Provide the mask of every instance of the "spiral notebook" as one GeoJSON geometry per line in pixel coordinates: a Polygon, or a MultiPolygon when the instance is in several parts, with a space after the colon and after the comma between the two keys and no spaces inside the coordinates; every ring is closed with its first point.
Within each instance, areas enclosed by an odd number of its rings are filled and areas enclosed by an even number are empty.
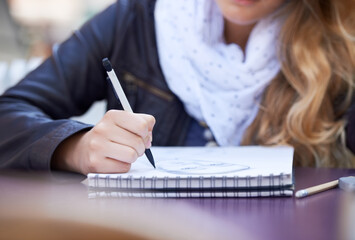
{"type": "Polygon", "coordinates": [[[251,146],[241,147],[152,147],[151,150],[154,156],[156,164],[156,169],[154,169],[144,155],[134,163],[128,173],[120,174],[111,174],[89,173],[86,180],[89,191],[89,197],[209,197],[254,197],[277,196],[292,196],[293,192],[293,148],[286,146],[273,147],[251,146]]]}

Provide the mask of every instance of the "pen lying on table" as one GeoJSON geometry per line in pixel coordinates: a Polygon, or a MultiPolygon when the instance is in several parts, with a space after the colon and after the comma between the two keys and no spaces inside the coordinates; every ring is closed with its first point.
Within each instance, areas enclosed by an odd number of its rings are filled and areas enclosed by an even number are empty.
{"type": "Polygon", "coordinates": [[[347,176],[349,177],[343,177],[333,181],[315,186],[300,190],[295,193],[295,197],[298,198],[302,198],[311,195],[328,190],[336,187],[339,185],[340,188],[347,191],[355,191],[355,177],[351,176],[347,176]]]}
{"type": "MultiPolygon", "coordinates": [[[[132,112],[133,114],[133,111],[130,105],[117,77],[108,58],[104,58],[102,61],[103,65],[106,70],[113,87],[116,96],[121,103],[125,111],[132,112]]],[[[153,156],[150,150],[151,149],[147,149],[146,148],[145,153],[149,161],[155,169],[155,164],[153,156]]]]}

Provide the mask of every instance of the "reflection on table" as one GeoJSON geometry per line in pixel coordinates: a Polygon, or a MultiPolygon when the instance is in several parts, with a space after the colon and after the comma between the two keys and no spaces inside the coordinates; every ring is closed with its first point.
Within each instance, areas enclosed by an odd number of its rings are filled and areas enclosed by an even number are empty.
{"type": "MultiPolygon", "coordinates": [[[[106,233],[105,239],[112,237],[124,239],[299,239],[354,239],[355,234],[351,223],[355,222],[355,195],[346,193],[339,189],[334,189],[302,199],[288,198],[234,198],[230,199],[216,198],[169,199],[135,198],[88,198],[87,187],[80,182],[86,178],[80,175],[64,173],[31,173],[2,171],[0,175],[0,232],[16,236],[22,231],[15,231],[20,229],[29,236],[37,231],[46,236],[51,233],[61,239],[68,239],[70,234],[75,235],[75,239],[93,239],[106,233]]],[[[355,170],[298,168],[295,172],[296,190],[333,180],[343,176],[355,175],[355,170]]],[[[41,239],[37,234],[33,239],[41,239]]]]}

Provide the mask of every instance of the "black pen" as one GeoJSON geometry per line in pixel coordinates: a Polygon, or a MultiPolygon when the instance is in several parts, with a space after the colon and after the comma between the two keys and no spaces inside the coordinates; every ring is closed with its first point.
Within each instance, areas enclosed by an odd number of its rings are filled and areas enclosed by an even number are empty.
{"type": "MultiPolygon", "coordinates": [[[[102,61],[103,65],[107,72],[109,78],[112,84],[116,96],[121,103],[123,107],[124,110],[133,113],[133,111],[122,88],[118,79],[116,75],[108,58],[104,58],[102,61]]],[[[145,155],[146,155],[149,161],[153,166],[155,169],[155,165],[153,156],[149,148],[145,150],[145,155]]]]}

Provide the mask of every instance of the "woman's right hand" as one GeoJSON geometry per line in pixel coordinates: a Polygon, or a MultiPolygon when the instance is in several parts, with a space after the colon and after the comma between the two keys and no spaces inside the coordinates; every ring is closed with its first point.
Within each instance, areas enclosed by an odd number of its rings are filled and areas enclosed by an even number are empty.
{"type": "Polygon", "coordinates": [[[90,131],[80,132],[72,136],[61,143],[55,151],[52,161],[52,167],[63,170],[67,170],[86,174],[90,172],[105,173],[117,173],[128,172],[132,163],[140,156],[144,154],[146,148],[150,148],[152,139],[152,131],[155,123],[155,119],[152,115],[132,113],[120,110],[109,110],[103,117],[90,131]]]}

